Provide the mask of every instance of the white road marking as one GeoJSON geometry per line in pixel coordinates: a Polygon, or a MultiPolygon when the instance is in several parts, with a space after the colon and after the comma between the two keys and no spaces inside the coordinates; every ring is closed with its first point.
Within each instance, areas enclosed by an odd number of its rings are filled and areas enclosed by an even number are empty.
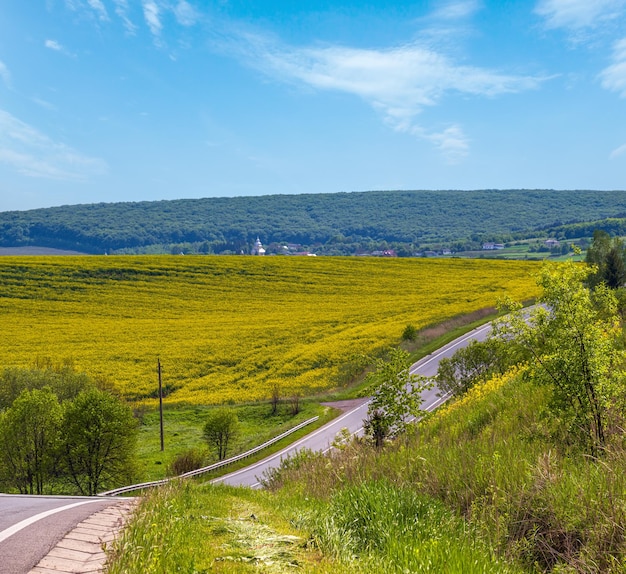
{"type": "Polygon", "coordinates": [[[66,510],[79,506],[95,502],[101,502],[101,499],[96,499],[92,500],[85,500],[49,510],[40,513],[23,520],[0,532],[0,543],[14,534],[23,529],[40,520],[57,513],[66,510]]]}

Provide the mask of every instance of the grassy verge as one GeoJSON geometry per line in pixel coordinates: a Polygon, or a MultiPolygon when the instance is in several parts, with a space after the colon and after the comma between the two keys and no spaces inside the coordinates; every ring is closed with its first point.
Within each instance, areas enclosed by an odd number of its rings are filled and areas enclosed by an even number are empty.
{"type": "MultiPolygon", "coordinates": [[[[208,414],[212,407],[192,406],[188,407],[177,406],[164,409],[164,437],[165,451],[160,451],[160,433],[159,414],[156,410],[143,413],[139,441],[137,472],[140,481],[157,480],[173,474],[171,466],[176,458],[192,450],[201,467],[216,462],[217,458],[203,439],[203,427],[208,414]]],[[[240,420],[240,434],[227,455],[232,456],[246,451],[267,441],[304,421],[316,416],[320,417],[318,421],[276,443],[254,456],[227,467],[213,476],[226,473],[259,460],[279,450],[307,433],[311,432],[336,416],[336,411],[312,401],[300,401],[300,411],[296,414],[291,413],[289,405],[281,405],[276,414],[271,415],[271,405],[263,403],[231,406],[240,420]]]]}
{"type": "MultiPolygon", "coordinates": [[[[236,412],[241,424],[241,433],[229,454],[234,455],[248,450],[315,416],[321,417],[317,422],[289,436],[252,457],[211,474],[214,477],[242,468],[278,451],[331,420],[338,412],[319,403],[351,399],[368,395],[368,385],[365,376],[367,369],[363,369],[346,388],[299,401],[300,412],[293,416],[289,402],[281,404],[276,414],[271,415],[271,405],[267,403],[256,403],[230,406],[236,412]]],[[[151,409],[140,414],[141,421],[138,460],[138,475],[140,481],[158,480],[172,474],[170,467],[172,461],[185,452],[194,451],[197,457],[205,466],[217,460],[202,438],[202,429],[208,413],[214,407],[194,406],[166,406],[164,416],[164,434],[165,450],[160,452],[159,416],[157,411],[151,409]]],[[[486,308],[419,331],[413,340],[405,341],[401,344],[416,361],[471,330],[493,319],[497,315],[494,308],[486,308]]]]}
{"type": "Polygon", "coordinates": [[[463,521],[434,499],[418,495],[406,488],[397,488],[387,481],[373,481],[343,490],[326,501],[231,487],[175,483],[155,491],[145,497],[122,536],[109,550],[108,574],[142,574],[162,572],[186,572],[198,574],[211,572],[238,573],[254,572],[277,573],[294,571],[324,573],[353,573],[456,572],[466,574],[504,574],[521,572],[494,557],[486,546],[464,525],[463,521]]]}
{"type": "MultiPolygon", "coordinates": [[[[214,477],[232,471],[257,461],[283,448],[332,419],[339,412],[319,403],[357,398],[368,395],[368,387],[365,377],[367,369],[361,371],[346,388],[299,401],[299,413],[293,415],[288,401],[281,404],[276,414],[271,414],[271,405],[267,403],[255,403],[230,406],[237,414],[241,424],[241,432],[229,455],[234,455],[248,450],[315,416],[321,417],[317,422],[289,436],[256,455],[210,475],[214,477]]],[[[202,437],[203,428],[208,412],[215,407],[199,406],[166,405],[164,412],[164,435],[165,451],[160,450],[159,412],[151,409],[138,413],[141,422],[137,470],[139,481],[157,480],[173,474],[170,467],[175,458],[193,450],[196,458],[205,466],[217,460],[202,437]]],[[[487,322],[497,316],[494,308],[487,308],[468,315],[457,317],[438,325],[427,328],[417,333],[413,341],[403,341],[403,347],[411,353],[414,360],[418,360],[458,337],[487,322]]]]}
{"type": "MultiPolygon", "coordinates": [[[[511,571],[568,573],[589,572],[623,573],[626,560],[626,447],[622,438],[612,441],[600,459],[588,457],[567,443],[567,437],[558,434],[559,421],[550,416],[545,406],[549,399],[549,388],[536,386],[518,376],[496,378],[475,388],[462,399],[445,406],[419,425],[418,431],[378,451],[363,443],[356,443],[324,460],[305,458],[276,474],[270,486],[283,497],[287,491],[295,498],[305,496],[327,502],[332,507],[334,496],[342,497],[355,490],[367,489],[372,480],[389,482],[397,489],[438,502],[453,515],[463,519],[467,532],[475,534],[481,542],[478,546],[506,560],[511,571]]],[[[362,513],[376,522],[386,512],[383,505],[362,513]]],[[[358,521],[352,520],[349,532],[343,534],[343,539],[349,541],[351,528],[358,528],[358,521]]],[[[396,529],[391,537],[401,540],[402,532],[396,529]]],[[[470,570],[452,568],[441,571],[462,572],[470,570]]],[[[322,523],[329,520],[329,512],[322,514],[322,523]]],[[[361,548],[361,554],[367,558],[369,548],[361,548]]],[[[485,558],[485,572],[492,562],[485,558]]]]}

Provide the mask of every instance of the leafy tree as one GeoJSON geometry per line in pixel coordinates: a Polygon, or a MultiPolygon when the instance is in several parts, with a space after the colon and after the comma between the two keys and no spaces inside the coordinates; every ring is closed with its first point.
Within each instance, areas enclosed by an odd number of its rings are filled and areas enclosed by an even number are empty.
{"type": "Polygon", "coordinates": [[[239,423],[237,415],[232,409],[220,408],[210,413],[206,421],[204,428],[204,437],[211,447],[215,449],[219,460],[225,459],[228,451],[229,446],[239,433],[239,423]]]}
{"type": "Polygon", "coordinates": [[[422,402],[421,392],[432,384],[423,377],[411,373],[410,368],[412,364],[409,353],[401,349],[392,349],[387,360],[379,359],[376,363],[376,370],[368,375],[369,382],[373,385],[373,395],[368,408],[368,417],[364,423],[365,433],[374,439],[376,446],[381,446],[386,437],[393,436],[405,431],[407,424],[421,413],[420,407],[422,402]]]}
{"type": "Polygon", "coordinates": [[[616,310],[617,306],[614,293],[602,284],[592,291],[585,284],[594,269],[578,266],[571,261],[564,264],[545,267],[537,281],[544,291],[539,301],[542,305],[525,317],[519,305],[509,301],[503,306],[510,314],[502,319],[496,326],[497,335],[506,340],[512,339],[530,353],[529,373],[533,380],[553,388],[551,407],[557,419],[563,422],[570,436],[595,456],[605,444],[609,418],[615,406],[623,404],[625,376],[623,370],[625,354],[620,345],[621,329],[616,310]]]}
{"type": "Polygon", "coordinates": [[[54,364],[50,359],[39,359],[32,369],[9,368],[4,370],[0,375],[0,410],[10,407],[18,396],[25,390],[41,389],[48,387],[58,398],[60,402],[74,398],[80,392],[93,384],[86,374],[76,372],[69,363],[54,364]]]}
{"type": "Polygon", "coordinates": [[[66,403],[63,415],[62,427],[63,441],[63,458],[69,478],[82,494],[94,495],[105,485],[114,485],[120,481],[131,480],[137,433],[136,422],[129,406],[112,394],[93,388],[81,393],[72,401],[66,403]]]}
{"type": "Polygon", "coordinates": [[[521,360],[522,355],[509,345],[499,339],[492,337],[482,342],[474,340],[467,346],[456,351],[452,357],[441,359],[436,377],[437,385],[442,394],[450,394],[458,396],[464,393],[477,383],[486,380],[495,373],[503,374],[509,366],[521,360]]]}
{"type": "Polygon", "coordinates": [[[603,282],[611,289],[616,289],[624,285],[626,281],[626,247],[621,239],[617,237],[613,238],[606,232],[601,230],[595,230],[593,236],[593,240],[587,251],[586,258],[586,262],[596,267],[596,271],[589,275],[588,282],[593,288],[603,282]]]}
{"type": "Polygon", "coordinates": [[[18,489],[21,493],[42,494],[54,475],[61,419],[61,407],[56,396],[48,387],[41,390],[23,391],[6,411],[0,417],[0,469],[4,483],[18,489]]]}

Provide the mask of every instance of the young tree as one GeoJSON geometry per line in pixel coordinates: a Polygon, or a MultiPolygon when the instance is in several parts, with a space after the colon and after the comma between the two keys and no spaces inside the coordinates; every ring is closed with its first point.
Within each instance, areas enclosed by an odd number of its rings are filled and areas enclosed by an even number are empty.
{"type": "Polygon", "coordinates": [[[46,486],[54,474],[61,418],[61,407],[55,394],[48,387],[41,390],[23,391],[6,411],[0,417],[0,472],[3,482],[25,494],[43,494],[46,486]]]}
{"type": "Polygon", "coordinates": [[[626,281],[626,247],[621,239],[617,237],[612,238],[609,234],[601,230],[595,230],[592,242],[587,251],[586,258],[586,262],[591,265],[595,266],[595,272],[589,274],[587,281],[593,288],[602,283],[613,289],[617,289],[623,286],[626,281]]]}
{"type": "Polygon", "coordinates": [[[464,393],[477,383],[485,380],[495,373],[503,373],[511,365],[518,361],[518,354],[513,355],[509,346],[499,339],[492,337],[484,341],[473,341],[467,346],[456,351],[452,357],[441,359],[436,377],[437,385],[442,394],[449,393],[458,396],[464,393]]]}
{"type": "Polygon", "coordinates": [[[504,308],[509,313],[494,327],[498,336],[506,340],[513,339],[531,354],[529,365],[530,375],[537,382],[550,385],[553,389],[552,407],[559,419],[564,422],[569,433],[595,456],[605,443],[608,418],[613,407],[623,402],[625,377],[623,370],[625,355],[620,346],[620,324],[617,317],[615,295],[601,284],[592,292],[585,284],[593,268],[579,266],[570,261],[564,264],[544,267],[537,283],[544,289],[539,301],[542,305],[534,310],[527,319],[518,304],[508,301],[504,308]]]}
{"type": "Polygon", "coordinates": [[[119,482],[132,479],[137,432],[137,425],[129,406],[111,394],[94,388],[82,392],[72,401],[65,403],[62,426],[63,442],[63,459],[70,479],[82,494],[94,495],[106,485],[115,485],[119,482]]]}
{"type": "Polygon", "coordinates": [[[204,437],[211,447],[215,449],[219,460],[225,459],[228,451],[229,446],[236,437],[239,430],[239,422],[236,414],[232,409],[221,408],[215,410],[209,414],[204,427],[204,437]]]}
{"type": "Polygon", "coordinates": [[[425,378],[410,373],[411,362],[409,353],[401,349],[392,349],[387,360],[378,359],[376,363],[376,369],[368,377],[373,386],[373,395],[368,408],[368,417],[364,423],[365,433],[373,438],[377,446],[381,446],[386,436],[394,436],[405,431],[408,423],[419,416],[421,412],[420,408],[422,401],[421,392],[433,384],[425,378]]]}

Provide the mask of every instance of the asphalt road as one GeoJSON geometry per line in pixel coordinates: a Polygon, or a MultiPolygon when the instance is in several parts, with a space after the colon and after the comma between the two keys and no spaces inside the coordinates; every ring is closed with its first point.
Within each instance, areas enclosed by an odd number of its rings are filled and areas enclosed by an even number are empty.
{"type": "MultiPolygon", "coordinates": [[[[363,427],[363,420],[367,417],[368,402],[365,401],[327,424],[280,451],[254,464],[216,479],[211,482],[256,488],[260,487],[259,479],[268,469],[278,466],[282,459],[294,454],[298,449],[307,448],[314,451],[327,451],[338,433],[345,427],[352,434],[361,434],[363,427]]],[[[430,377],[436,374],[440,360],[445,357],[450,357],[459,349],[468,345],[472,339],[482,341],[486,339],[491,329],[490,324],[486,324],[455,340],[415,363],[410,369],[411,373],[430,377]]],[[[422,409],[431,411],[445,401],[447,397],[439,397],[437,388],[426,390],[422,395],[423,399],[422,409]]]]}
{"type": "Polygon", "coordinates": [[[25,496],[0,494],[0,574],[26,574],[71,530],[80,522],[95,512],[119,501],[115,499],[103,499],[78,497],[25,496]]]}
{"type": "MultiPolygon", "coordinates": [[[[24,496],[0,494],[0,574],[27,574],[65,534],[90,515],[109,505],[118,503],[116,499],[79,497],[24,496]]],[[[252,465],[214,480],[213,482],[256,488],[260,486],[259,479],[267,469],[278,466],[283,458],[290,456],[300,449],[306,448],[316,451],[327,451],[338,433],[345,428],[352,434],[363,433],[363,420],[367,417],[368,401],[363,398],[358,404],[327,424],[278,452],[252,465]]],[[[439,362],[443,357],[451,357],[457,349],[467,346],[472,339],[485,340],[490,330],[491,325],[487,324],[459,338],[412,365],[411,373],[432,376],[436,374],[439,362]]],[[[447,397],[440,397],[436,388],[424,392],[422,408],[431,411],[445,401],[447,397]]]]}

